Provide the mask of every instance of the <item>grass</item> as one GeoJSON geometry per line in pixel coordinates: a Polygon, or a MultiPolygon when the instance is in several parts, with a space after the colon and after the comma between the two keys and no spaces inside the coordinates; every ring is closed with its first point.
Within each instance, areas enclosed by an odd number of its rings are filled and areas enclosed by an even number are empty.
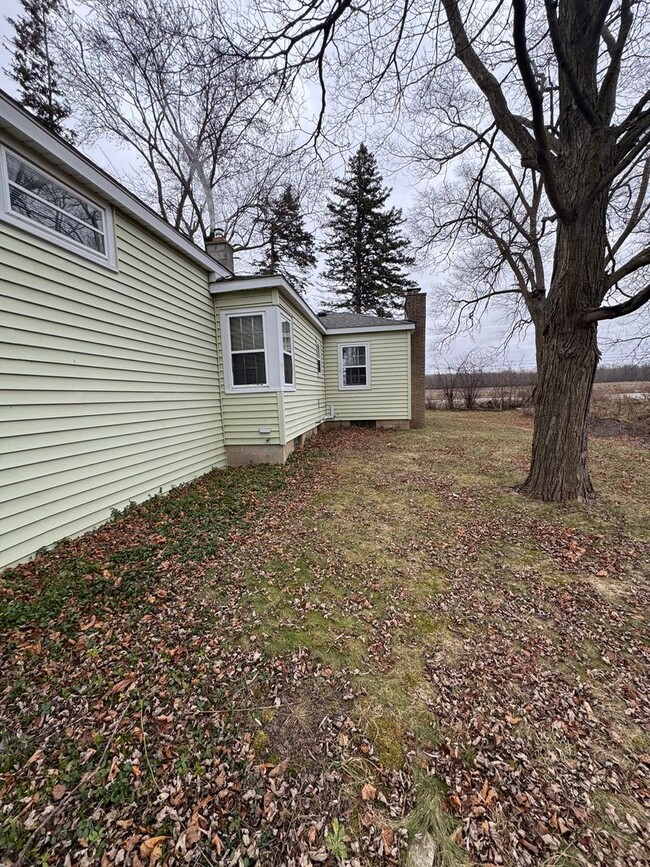
{"type": "Polygon", "coordinates": [[[49,837],[34,841],[33,861],[47,854],[54,865],[83,850],[90,863],[117,857],[126,834],[159,836],[184,859],[183,837],[204,797],[213,805],[195,844],[211,859],[215,833],[227,864],[237,846],[257,845],[269,865],[286,863],[300,850],[299,833],[335,864],[357,852],[362,864],[380,864],[377,839],[403,853],[405,835],[429,834],[436,847],[436,864],[455,867],[497,855],[507,864],[577,865],[586,850],[595,865],[610,856],[639,857],[624,812],[645,824],[639,793],[648,746],[643,691],[648,675],[642,636],[650,560],[650,455],[635,439],[595,440],[591,446],[592,471],[599,498],[590,506],[540,504],[521,497],[512,487],[526,476],[531,422],[519,413],[439,413],[420,431],[349,430],[323,436],[284,466],[219,471],[127,511],[96,532],[64,544],[0,578],[0,623],[5,632],[0,719],[0,794],[9,806],[0,830],[0,845],[16,857],[31,840],[24,820],[53,801],[56,784],[69,792],[93,771],[57,817],[49,837]],[[298,815],[282,805],[269,826],[261,820],[270,798],[265,774],[285,759],[294,790],[304,799],[298,815]],[[366,780],[386,797],[369,805],[359,795],[366,780]],[[180,817],[161,812],[161,791],[180,817]],[[516,799],[536,790],[534,807],[516,799]]]}

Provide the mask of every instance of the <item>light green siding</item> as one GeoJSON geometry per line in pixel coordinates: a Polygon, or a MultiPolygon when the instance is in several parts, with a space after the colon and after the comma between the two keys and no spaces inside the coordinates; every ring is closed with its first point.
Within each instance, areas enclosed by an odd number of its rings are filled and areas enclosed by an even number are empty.
{"type": "Polygon", "coordinates": [[[325,335],[325,360],[326,400],[328,407],[333,409],[334,420],[355,420],[410,419],[410,342],[411,332],[406,330],[375,332],[371,331],[344,335],[325,335]],[[371,387],[367,389],[341,389],[339,381],[339,346],[358,343],[370,344],[370,373],[371,387]]]}
{"type": "Polygon", "coordinates": [[[284,426],[284,443],[289,442],[304,433],[312,429],[322,422],[326,414],[325,385],[324,369],[319,375],[317,368],[317,342],[321,347],[322,359],[323,335],[296,308],[281,299],[281,310],[291,318],[292,323],[296,390],[283,392],[284,426]]]}
{"type": "MultiPolygon", "coordinates": [[[[218,349],[225,445],[274,445],[283,444],[281,426],[281,396],[276,392],[255,392],[230,394],[226,393],[224,369],[226,364],[230,364],[230,359],[225,357],[221,327],[218,327],[218,349]],[[259,433],[259,427],[269,427],[271,431],[269,435],[259,433]]],[[[238,292],[215,295],[217,311],[266,307],[277,303],[277,292],[270,290],[256,290],[249,292],[238,292]]]]}
{"type": "Polygon", "coordinates": [[[115,214],[118,272],[102,267],[17,229],[0,222],[1,332],[0,435],[0,566],[15,562],[68,535],[77,534],[109,517],[111,510],[200,475],[215,466],[225,465],[213,303],[207,287],[208,273],[127,218],[115,214]]]}

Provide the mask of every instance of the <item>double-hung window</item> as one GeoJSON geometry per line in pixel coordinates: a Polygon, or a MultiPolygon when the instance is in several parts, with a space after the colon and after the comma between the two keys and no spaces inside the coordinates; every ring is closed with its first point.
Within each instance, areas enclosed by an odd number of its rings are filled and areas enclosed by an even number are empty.
{"type": "Polygon", "coordinates": [[[296,359],[292,318],[276,305],[221,310],[220,315],[224,365],[225,392],[232,394],[241,393],[296,391],[296,359]]]}
{"type": "Polygon", "coordinates": [[[233,315],[228,318],[230,343],[232,382],[233,387],[258,386],[264,386],[268,384],[266,359],[264,325],[264,314],[253,314],[251,315],[233,315]]]}
{"type": "Polygon", "coordinates": [[[341,389],[354,388],[362,389],[370,387],[370,371],[369,344],[364,343],[360,344],[339,345],[339,362],[340,384],[341,389]]]}
{"type": "Polygon", "coordinates": [[[2,218],[68,249],[105,264],[113,264],[111,233],[112,229],[109,210],[93,202],[15,154],[3,147],[1,151],[0,175],[3,179],[0,200],[2,218]]]}
{"type": "Polygon", "coordinates": [[[283,380],[285,385],[294,386],[294,369],[293,346],[292,325],[289,319],[282,317],[281,322],[282,351],[283,363],[283,380]]]}

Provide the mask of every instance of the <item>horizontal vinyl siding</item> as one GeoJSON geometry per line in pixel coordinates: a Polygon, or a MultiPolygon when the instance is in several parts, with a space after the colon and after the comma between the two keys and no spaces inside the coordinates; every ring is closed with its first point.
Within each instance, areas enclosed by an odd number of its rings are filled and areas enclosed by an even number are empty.
{"type": "MultiPolygon", "coordinates": [[[[224,367],[231,359],[224,357],[221,329],[219,324],[217,339],[220,364],[219,369],[225,442],[226,446],[253,445],[281,445],[281,419],[279,402],[280,396],[275,392],[264,392],[227,394],[225,390],[224,367]],[[269,427],[271,431],[269,435],[259,433],[259,427],[269,427]]],[[[242,308],[267,307],[277,302],[277,293],[272,290],[258,290],[249,292],[237,292],[216,295],[217,311],[242,308]]]]}
{"type": "Polygon", "coordinates": [[[96,265],[18,229],[0,223],[1,301],[0,355],[2,420],[0,426],[0,566],[15,562],[68,535],[78,534],[108,518],[112,510],[193,478],[225,462],[213,302],[207,287],[208,273],[120,214],[115,214],[118,272],[96,265]]]}
{"type": "Polygon", "coordinates": [[[374,333],[370,331],[349,335],[325,335],[325,369],[327,406],[333,406],[335,420],[351,420],[410,419],[410,331],[384,332],[374,333]],[[371,388],[366,390],[340,390],[339,382],[338,348],[340,344],[370,343],[371,372],[371,388]]]}
{"type": "Polygon", "coordinates": [[[324,372],[318,375],[317,364],[316,341],[323,345],[323,337],[309,321],[297,310],[282,301],[280,305],[284,312],[291,317],[293,329],[294,366],[296,388],[295,392],[283,392],[284,442],[289,442],[301,434],[320,424],[326,414],[325,387],[324,372]]]}

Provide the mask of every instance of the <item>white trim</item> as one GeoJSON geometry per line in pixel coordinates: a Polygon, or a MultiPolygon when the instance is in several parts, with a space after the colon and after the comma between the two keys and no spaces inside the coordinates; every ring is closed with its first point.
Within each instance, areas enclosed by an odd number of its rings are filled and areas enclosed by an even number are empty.
{"type": "Polygon", "coordinates": [[[323,341],[320,337],[316,337],[315,343],[316,347],[316,367],[317,375],[322,378],[324,377],[324,348],[323,341]]]}
{"type": "Polygon", "coordinates": [[[366,342],[340,342],[338,345],[339,391],[350,391],[369,390],[371,387],[371,364],[370,343],[366,342]],[[364,347],[366,355],[365,357],[366,361],[365,365],[356,365],[359,367],[365,366],[366,370],[366,384],[362,385],[346,385],[344,381],[343,348],[364,347]]]}
{"type": "Polygon", "coordinates": [[[255,306],[221,310],[219,314],[220,320],[225,392],[231,394],[290,392],[296,391],[296,372],[295,349],[293,342],[293,323],[290,317],[280,311],[278,306],[255,306]],[[234,385],[232,374],[232,356],[229,319],[233,317],[259,315],[263,316],[264,347],[267,385],[234,385]],[[282,316],[292,323],[292,341],[294,364],[294,385],[284,384],[283,349],[281,324],[282,316]]]}
{"type": "Polygon", "coordinates": [[[335,329],[331,328],[326,329],[326,335],[333,335],[364,334],[373,334],[377,332],[412,331],[415,329],[415,324],[411,322],[406,322],[402,324],[390,326],[380,326],[376,327],[370,326],[355,328],[339,328],[335,329]]]}
{"type": "Polygon", "coordinates": [[[293,320],[290,316],[282,311],[280,311],[279,320],[279,326],[280,330],[279,339],[281,356],[280,361],[281,386],[283,391],[288,391],[292,392],[296,391],[296,371],[293,320]],[[292,383],[286,383],[284,373],[284,357],[285,353],[282,326],[283,322],[289,323],[291,349],[289,353],[291,357],[292,367],[292,383]]]}
{"type": "Polygon", "coordinates": [[[0,128],[19,140],[28,144],[41,156],[70,175],[72,180],[76,179],[86,184],[109,203],[117,207],[190,258],[194,263],[204,268],[210,275],[209,280],[227,276],[231,273],[223,266],[170,226],[153,211],[87,158],[61,139],[51,133],[9,97],[0,91],[0,128]]]}
{"type": "Polygon", "coordinates": [[[51,171],[18,153],[13,149],[0,143],[0,220],[23,230],[111,270],[117,271],[115,252],[115,233],[112,209],[92,199],[51,171]],[[9,180],[7,161],[8,154],[59,187],[101,212],[103,225],[102,231],[96,228],[18,184],[9,180]],[[105,252],[101,252],[92,248],[13,210],[11,206],[10,191],[11,186],[24,191],[28,195],[102,236],[104,240],[105,252]]]}
{"type": "Polygon", "coordinates": [[[223,362],[226,393],[234,394],[241,393],[263,393],[271,391],[270,384],[269,356],[267,335],[268,331],[266,319],[267,308],[251,308],[239,310],[229,310],[221,313],[222,333],[222,340],[224,348],[224,354],[223,362]],[[264,345],[262,350],[253,350],[258,352],[263,351],[264,355],[266,379],[266,384],[244,385],[235,385],[233,379],[232,357],[233,351],[231,346],[230,325],[230,319],[244,316],[260,316],[262,320],[263,339],[264,345]]]}
{"type": "Polygon", "coordinates": [[[232,276],[219,280],[210,280],[209,291],[214,295],[231,292],[250,291],[260,289],[279,289],[284,296],[288,300],[302,312],[321,333],[326,334],[327,330],[319,318],[300,295],[294,290],[282,276],[276,275],[266,276],[240,277],[232,276]]]}

